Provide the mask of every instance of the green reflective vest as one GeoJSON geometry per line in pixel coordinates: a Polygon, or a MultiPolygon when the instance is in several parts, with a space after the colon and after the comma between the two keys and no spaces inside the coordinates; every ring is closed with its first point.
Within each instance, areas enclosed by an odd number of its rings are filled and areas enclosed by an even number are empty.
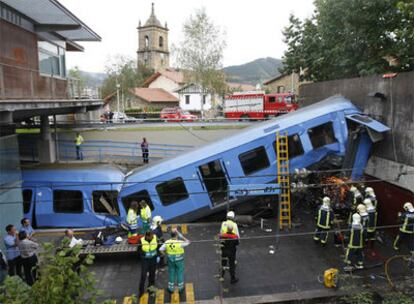
{"type": "Polygon", "coordinates": [[[141,208],[140,214],[142,221],[148,222],[150,220],[151,216],[151,210],[149,206],[144,207],[146,208],[141,208]]]}
{"type": "Polygon", "coordinates": [[[183,240],[171,239],[165,242],[166,247],[166,251],[169,260],[174,262],[175,261],[183,260],[184,256],[184,249],[182,246],[183,240]]]}
{"type": "Polygon", "coordinates": [[[151,241],[148,242],[143,236],[141,239],[141,249],[145,258],[151,258],[157,255],[157,245],[158,247],[157,241],[157,237],[154,235],[151,241]]]}

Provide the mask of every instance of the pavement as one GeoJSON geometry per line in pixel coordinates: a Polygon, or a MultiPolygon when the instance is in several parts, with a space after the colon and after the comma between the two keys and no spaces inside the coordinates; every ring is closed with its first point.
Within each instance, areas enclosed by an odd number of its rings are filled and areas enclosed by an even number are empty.
{"type": "MultiPolygon", "coordinates": [[[[156,297],[145,297],[138,303],[204,303],[275,303],[293,300],[336,296],[344,292],[341,288],[337,291],[325,288],[320,281],[324,271],[332,267],[342,269],[344,252],[342,248],[333,247],[333,237],[325,248],[315,244],[312,239],[313,221],[309,215],[304,215],[301,220],[303,224],[289,232],[281,232],[278,242],[275,236],[276,221],[268,219],[265,231],[258,226],[240,228],[242,240],[237,253],[237,275],[239,282],[231,286],[228,273],[223,283],[218,278],[220,257],[217,249],[215,237],[219,230],[220,223],[186,224],[186,237],[192,241],[185,254],[185,274],[186,290],[183,294],[171,296],[166,290],[168,270],[157,272],[156,285],[158,289],[156,297]],[[270,252],[274,247],[274,254],[270,252]]],[[[140,275],[140,262],[136,252],[110,256],[97,256],[94,264],[91,269],[96,275],[98,282],[97,287],[104,291],[105,298],[115,299],[120,303],[128,303],[128,295],[137,294],[140,275]]],[[[390,239],[385,246],[381,246],[375,257],[366,252],[366,266],[380,264],[380,266],[358,271],[351,276],[343,276],[355,284],[386,284],[382,264],[386,258],[394,254],[390,249],[390,239]]]]}

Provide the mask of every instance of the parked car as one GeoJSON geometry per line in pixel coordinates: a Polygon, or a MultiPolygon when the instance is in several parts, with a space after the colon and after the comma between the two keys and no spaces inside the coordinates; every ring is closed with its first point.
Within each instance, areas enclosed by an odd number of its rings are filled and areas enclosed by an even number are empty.
{"type": "Polygon", "coordinates": [[[160,118],[166,121],[171,122],[187,121],[189,122],[194,121],[198,119],[198,115],[194,115],[187,111],[185,111],[178,107],[174,107],[174,108],[163,108],[160,114],[160,118]]]}
{"type": "Polygon", "coordinates": [[[118,123],[133,123],[142,122],[142,119],[138,119],[134,117],[128,116],[125,113],[121,112],[113,112],[111,122],[118,123]]]}

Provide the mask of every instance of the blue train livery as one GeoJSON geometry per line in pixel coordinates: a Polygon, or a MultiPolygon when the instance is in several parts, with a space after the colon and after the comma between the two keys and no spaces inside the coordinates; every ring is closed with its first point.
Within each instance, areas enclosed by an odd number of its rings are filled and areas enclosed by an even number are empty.
{"type": "Polygon", "coordinates": [[[277,158],[275,144],[277,132],[288,134],[289,163],[291,172],[297,168],[309,168],[330,158],[336,159],[337,166],[348,170],[349,176],[356,180],[361,177],[371,151],[372,144],[382,139],[382,133],[389,131],[388,127],[364,114],[348,100],[341,96],[334,96],[323,101],[262,123],[258,123],[233,135],[190,151],[176,157],[161,161],[125,174],[113,167],[103,166],[88,169],[72,167],[63,170],[25,170],[23,174],[25,206],[25,216],[34,219],[37,226],[48,227],[90,227],[115,225],[124,219],[129,205],[132,201],[146,200],[153,210],[153,215],[161,215],[166,221],[193,221],[226,208],[227,204],[237,204],[241,201],[228,196],[229,185],[267,184],[276,182],[277,173],[277,158]]]}

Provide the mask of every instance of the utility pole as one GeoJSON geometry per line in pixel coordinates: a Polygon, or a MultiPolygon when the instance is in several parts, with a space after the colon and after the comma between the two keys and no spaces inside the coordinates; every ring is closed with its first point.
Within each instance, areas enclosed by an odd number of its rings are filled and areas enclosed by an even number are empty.
{"type": "Polygon", "coordinates": [[[120,100],[119,96],[120,98],[119,94],[120,84],[118,82],[118,76],[116,79],[116,85],[117,101],[117,109],[118,115],[119,117],[120,109],[120,100]]]}

